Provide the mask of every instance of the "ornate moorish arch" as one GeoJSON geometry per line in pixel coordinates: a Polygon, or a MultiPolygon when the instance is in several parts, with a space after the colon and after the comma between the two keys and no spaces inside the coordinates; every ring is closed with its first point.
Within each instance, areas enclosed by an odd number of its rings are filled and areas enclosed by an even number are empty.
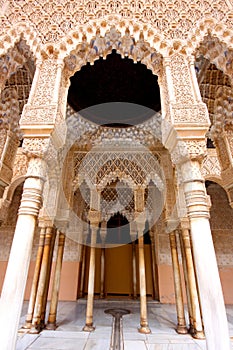
{"type": "Polygon", "coordinates": [[[13,48],[16,44],[22,40],[24,40],[26,44],[29,48],[34,57],[37,57],[38,53],[40,50],[41,43],[36,31],[27,21],[21,21],[23,22],[18,22],[12,26],[8,25],[6,28],[5,32],[2,33],[0,37],[1,41],[0,50],[0,56],[6,55],[8,51],[9,50],[13,48]]]}
{"type": "MultiPolygon", "coordinates": [[[[182,55],[186,56],[186,51],[181,48],[183,43],[186,42],[187,34],[200,18],[211,10],[214,16],[220,14],[221,6],[227,13],[230,8],[229,1],[215,2],[213,7],[211,0],[190,2],[186,0],[178,3],[166,1],[161,3],[164,8],[157,12],[159,20],[155,22],[157,13],[151,10],[152,6],[156,6],[156,2],[150,1],[144,5],[140,2],[140,6],[135,3],[131,6],[122,1],[118,2],[120,18],[119,25],[125,26],[124,18],[130,19],[130,11],[134,10],[136,17],[141,17],[140,23],[143,23],[143,31],[147,32],[152,23],[156,23],[155,36],[150,34],[151,40],[159,43],[159,54],[162,50],[167,54],[167,49],[170,45],[167,41],[172,40],[174,49],[179,55],[170,55],[166,61],[166,74],[164,78],[169,90],[164,96],[167,103],[166,118],[171,111],[171,119],[177,117],[176,124],[189,122],[192,124],[186,134],[190,151],[195,160],[190,162],[190,169],[183,164],[183,178],[186,188],[186,196],[190,217],[194,219],[191,224],[196,251],[194,249],[195,261],[200,264],[196,266],[197,275],[201,283],[200,293],[203,303],[203,318],[209,335],[213,329],[213,337],[207,337],[209,347],[213,349],[212,342],[216,343],[216,348],[223,348],[227,338],[224,314],[224,308],[221,303],[221,292],[216,273],[212,276],[206,272],[210,263],[214,271],[215,262],[213,251],[210,240],[206,242],[205,249],[209,249],[208,254],[208,261],[206,261],[207,252],[199,251],[198,246],[202,247],[198,228],[194,223],[198,221],[206,228],[204,238],[210,237],[205,194],[203,190],[203,179],[200,175],[199,166],[197,159],[203,149],[204,134],[208,126],[208,118],[204,119],[206,115],[195,91],[195,80],[191,75],[188,63],[182,55]],[[218,323],[210,317],[208,310],[212,310],[211,306],[215,308],[219,316],[218,323]],[[165,32],[164,40],[158,40],[158,32],[165,32]],[[203,128],[201,134],[198,123],[203,121],[203,128]],[[189,193],[189,183],[194,186],[193,191],[189,193]],[[194,109],[191,109],[195,103],[196,113],[192,121],[194,109]],[[187,79],[182,79],[184,66],[187,79]],[[193,139],[189,138],[192,131],[196,132],[193,139]],[[210,301],[206,296],[211,293],[213,297],[210,301]],[[220,322],[224,330],[219,332],[220,322]],[[186,4],[190,12],[187,16],[186,4]],[[179,6],[173,10],[174,4],[179,6]],[[195,16],[191,17],[194,13],[196,9],[195,16]]],[[[63,31],[60,36],[61,21],[63,6],[54,1],[45,1],[43,5],[33,6],[31,2],[21,2],[20,6],[15,6],[15,2],[11,2],[11,14],[5,12],[5,21],[13,25],[18,21],[15,14],[22,13],[23,19],[38,26],[38,35],[42,35],[45,46],[41,56],[42,60],[42,68],[37,82],[40,89],[34,89],[28,109],[25,113],[23,122],[28,123],[28,141],[25,146],[29,145],[32,149],[32,154],[41,154],[47,137],[51,136],[57,115],[61,122],[63,115],[60,106],[64,107],[63,103],[65,99],[59,89],[62,75],[63,64],[61,51],[67,52],[67,47],[59,47],[61,38],[65,36],[63,31]],[[43,36],[40,17],[42,12],[45,19],[42,27],[47,29],[43,36]],[[39,128],[44,132],[42,136],[37,133],[39,128]],[[45,121],[49,124],[46,129],[45,121]]],[[[75,18],[75,28],[81,27],[77,23],[77,18],[89,23],[90,18],[104,18],[107,10],[113,12],[113,7],[109,8],[109,3],[101,2],[89,2],[87,8],[83,8],[79,13],[72,11],[76,4],[68,0],[64,6],[67,16],[68,27],[65,32],[70,33],[72,22],[69,17],[75,18]],[[91,14],[86,17],[86,10],[91,14]]],[[[7,330],[12,323],[16,334],[17,315],[19,315],[19,306],[12,303],[12,299],[5,297],[5,303],[8,314],[7,320],[2,320],[7,330]]],[[[40,158],[36,163],[33,158],[30,162],[27,183],[31,182],[37,189],[36,177],[42,178],[44,165],[40,158]]],[[[15,300],[20,305],[25,277],[20,274],[15,274],[14,281],[19,286],[15,300]]],[[[39,207],[33,207],[33,197],[30,191],[27,195],[29,208],[35,209],[34,216],[38,216],[39,207]]],[[[174,149],[177,140],[169,129],[171,137],[166,144],[170,151],[174,149]]],[[[29,246],[32,228],[25,226],[25,240],[29,246]]],[[[24,266],[20,269],[22,260],[16,262],[11,260],[9,266],[17,265],[21,273],[28,269],[24,266]]],[[[38,186],[38,197],[40,202],[43,185],[38,186]]],[[[21,250],[23,256],[28,259],[30,252],[21,250]]],[[[180,157],[183,150],[179,148],[176,155],[180,157]]],[[[91,218],[95,224],[98,217],[93,215],[91,218]]],[[[127,26],[130,32],[134,22],[127,26]]],[[[190,157],[188,150],[184,156],[190,157]]],[[[101,28],[106,26],[103,20],[101,28]]],[[[20,238],[18,230],[15,236],[20,238]]],[[[72,46],[72,37],[69,42],[72,46]]],[[[62,144],[57,141],[58,147],[62,144]]],[[[183,130],[179,130],[182,135],[183,130]]]]}
{"type": "MultiPolygon", "coordinates": [[[[98,60],[101,56],[105,59],[107,55],[111,54],[112,50],[116,50],[117,53],[121,55],[122,58],[127,57],[131,58],[135,64],[138,60],[149,69],[152,70],[153,74],[159,75],[162,68],[162,56],[152,45],[142,30],[135,35],[134,29],[130,30],[130,27],[124,27],[124,31],[118,24],[105,28],[104,31],[97,27],[95,32],[92,31],[92,35],[83,34],[81,38],[77,39],[72,39],[72,45],[65,45],[63,49],[67,49],[64,54],[60,51],[64,59],[64,77],[67,79],[89,62],[92,66],[95,60],[98,60]]],[[[69,42],[70,38],[68,36],[67,41],[69,42]]]]}

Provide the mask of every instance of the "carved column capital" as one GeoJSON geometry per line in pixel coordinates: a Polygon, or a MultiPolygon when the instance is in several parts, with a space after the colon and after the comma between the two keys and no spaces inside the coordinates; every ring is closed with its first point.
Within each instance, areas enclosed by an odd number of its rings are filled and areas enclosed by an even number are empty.
{"type": "Polygon", "coordinates": [[[186,206],[187,208],[187,214],[189,218],[193,218],[204,217],[209,218],[209,201],[206,192],[205,187],[204,180],[201,173],[200,164],[198,161],[188,161],[181,164],[180,168],[184,190],[186,206]]]}
{"type": "Polygon", "coordinates": [[[135,221],[130,221],[130,232],[131,240],[134,241],[136,240],[137,236],[137,226],[135,221]]]}
{"type": "Polygon", "coordinates": [[[103,221],[101,222],[100,235],[103,245],[105,242],[105,241],[107,234],[107,222],[105,221],[103,221]]]}
{"type": "Polygon", "coordinates": [[[145,193],[145,189],[143,187],[139,187],[134,190],[135,212],[142,212],[144,210],[145,204],[145,197],[144,199],[145,193]]]}
{"type": "Polygon", "coordinates": [[[40,158],[44,157],[44,156],[48,149],[49,148],[50,140],[48,137],[29,137],[31,138],[25,137],[23,143],[23,151],[25,155],[29,158],[37,157],[40,158]]]}
{"type": "Polygon", "coordinates": [[[22,197],[20,206],[19,211],[19,215],[31,215],[37,217],[42,203],[42,190],[43,186],[46,176],[46,164],[44,160],[40,158],[31,158],[29,161],[28,168],[24,185],[22,197]]]}
{"type": "Polygon", "coordinates": [[[174,148],[171,151],[171,157],[173,164],[181,164],[189,161],[197,161],[200,163],[202,162],[207,154],[206,143],[205,139],[198,140],[194,139],[195,140],[187,139],[179,139],[174,148]]]}
{"type": "Polygon", "coordinates": [[[101,215],[100,211],[95,210],[91,209],[88,214],[88,218],[90,222],[91,226],[96,227],[98,227],[101,219],[101,215]]]}
{"type": "Polygon", "coordinates": [[[146,213],[144,212],[139,212],[135,211],[135,220],[138,232],[138,236],[142,235],[145,228],[146,218],[146,213]]]}

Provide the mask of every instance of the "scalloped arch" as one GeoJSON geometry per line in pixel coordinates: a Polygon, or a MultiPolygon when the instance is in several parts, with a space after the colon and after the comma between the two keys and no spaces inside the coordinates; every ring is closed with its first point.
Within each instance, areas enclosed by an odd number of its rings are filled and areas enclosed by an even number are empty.
{"type": "Polygon", "coordinates": [[[135,40],[139,40],[140,32],[143,32],[144,38],[145,43],[162,55],[166,51],[164,51],[168,46],[165,42],[162,34],[157,31],[148,24],[144,23],[139,20],[135,21],[135,19],[131,18],[122,19],[122,17],[118,15],[109,15],[104,17],[92,20],[85,24],[80,26],[74,30],[72,30],[58,43],[51,44],[49,43],[44,46],[45,52],[49,48],[53,47],[53,50],[59,52],[59,57],[63,59],[68,56],[71,52],[77,48],[77,46],[85,42],[90,42],[95,36],[97,31],[99,31],[101,36],[105,36],[108,31],[113,27],[120,32],[122,38],[125,34],[125,30],[129,29],[131,35],[135,40]]]}
{"type": "Polygon", "coordinates": [[[18,186],[22,184],[25,180],[25,176],[24,175],[20,175],[20,176],[15,177],[12,181],[8,188],[7,192],[5,196],[5,200],[9,201],[10,202],[11,202],[15,191],[18,186]]]}
{"type": "Polygon", "coordinates": [[[34,59],[39,58],[39,54],[41,50],[41,42],[38,37],[36,31],[25,22],[21,23],[19,23],[12,28],[9,28],[7,32],[3,35],[0,38],[0,57],[6,54],[7,54],[8,50],[14,47],[16,43],[23,39],[29,47],[31,52],[32,52],[34,59]]]}
{"type": "Polygon", "coordinates": [[[190,54],[191,53],[195,53],[196,50],[200,44],[204,39],[205,36],[209,34],[219,38],[219,40],[223,42],[228,45],[228,47],[233,49],[233,30],[229,28],[223,23],[220,24],[215,18],[205,18],[198,22],[197,26],[196,27],[189,35],[187,39],[187,43],[191,50],[190,54]]]}
{"type": "MultiPolygon", "coordinates": [[[[189,35],[187,43],[187,47],[189,48],[190,54],[195,55],[203,42],[208,35],[214,39],[217,38],[220,44],[226,45],[227,49],[233,50],[233,30],[229,28],[224,24],[220,24],[217,20],[213,18],[205,19],[199,22],[197,28],[189,35]]],[[[215,64],[217,68],[221,70],[226,74],[231,77],[231,72],[230,74],[225,64],[221,58],[221,54],[224,54],[224,51],[219,52],[213,48],[212,55],[210,58],[210,62],[215,64]]]]}
{"type": "Polygon", "coordinates": [[[224,185],[223,187],[223,182],[221,177],[216,175],[217,174],[206,174],[208,175],[204,176],[204,180],[207,181],[211,181],[217,183],[219,185],[225,190],[224,185]]]}

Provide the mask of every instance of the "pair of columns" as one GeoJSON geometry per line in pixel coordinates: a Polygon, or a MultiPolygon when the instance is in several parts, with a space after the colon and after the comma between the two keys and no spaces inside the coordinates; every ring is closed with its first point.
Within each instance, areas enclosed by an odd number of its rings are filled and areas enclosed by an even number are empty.
{"type": "MultiPolygon", "coordinates": [[[[51,273],[52,262],[54,246],[56,235],[56,230],[52,227],[42,227],[40,233],[40,237],[33,280],[27,315],[25,324],[22,328],[26,329],[30,329],[29,333],[34,334],[40,332],[45,326],[45,316],[48,292],[51,273]]],[[[60,280],[63,255],[65,239],[64,233],[59,232],[57,253],[54,277],[48,322],[46,328],[51,329],[56,329],[56,318],[60,280]]]]}
{"type": "Polygon", "coordinates": [[[177,332],[180,334],[186,334],[188,331],[186,326],[186,322],[184,310],[184,302],[183,297],[181,276],[177,245],[177,232],[180,232],[180,243],[182,258],[187,300],[190,324],[189,332],[193,335],[192,336],[198,339],[204,339],[204,332],[203,327],[197,287],[194,267],[191,246],[190,238],[188,229],[183,228],[180,230],[174,231],[169,234],[172,260],[174,280],[175,293],[176,301],[177,317],[178,321],[177,326],[177,332]]]}
{"type": "MultiPolygon", "coordinates": [[[[203,321],[207,348],[208,350],[231,349],[226,313],[221,284],[209,221],[209,208],[204,181],[200,171],[200,162],[196,157],[187,161],[181,162],[178,166],[182,179],[184,193],[187,211],[189,221],[194,265],[200,300],[203,321]]],[[[186,247],[186,251],[189,255],[186,256],[186,264],[189,272],[187,276],[191,291],[194,281],[194,277],[190,269],[191,264],[189,244],[187,240],[188,235],[187,231],[182,230],[183,246],[186,247]]],[[[196,317],[196,331],[200,331],[200,321],[197,316],[198,297],[190,294],[192,313],[193,318],[196,317]]]]}
{"type": "MultiPolygon", "coordinates": [[[[91,237],[90,260],[89,266],[88,287],[87,307],[86,312],[86,322],[83,330],[89,332],[94,331],[95,328],[93,324],[93,313],[94,293],[95,271],[95,247],[98,227],[99,223],[96,219],[99,215],[99,212],[90,211],[89,215],[91,226],[91,237]]],[[[139,257],[139,274],[140,296],[140,323],[139,332],[147,334],[151,332],[148,325],[147,311],[146,292],[146,286],[145,265],[144,250],[143,233],[145,225],[145,220],[137,222],[138,241],[139,257]]],[[[136,268],[136,259],[135,261],[135,270],[136,268]]],[[[103,278],[101,280],[103,283],[103,278]]],[[[134,291],[136,294],[136,289],[134,291]]]]}

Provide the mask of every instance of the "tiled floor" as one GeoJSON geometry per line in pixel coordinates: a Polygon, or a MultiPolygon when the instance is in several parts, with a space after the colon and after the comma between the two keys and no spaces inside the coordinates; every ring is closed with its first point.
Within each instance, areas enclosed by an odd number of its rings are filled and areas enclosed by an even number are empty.
{"type": "MultiPolygon", "coordinates": [[[[85,316],[86,301],[80,300],[77,302],[60,302],[58,310],[58,328],[54,331],[43,330],[39,335],[19,334],[17,345],[17,350],[40,350],[44,349],[49,350],[109,350],[112,327],[112,316],[104,313],[104,310],[115,307],[119,307],[129,309],[132,313],[123,317],[124,350],[206,350],[205,340],[195,340],[189,335],[178,335],[175,330],[176,320],[176,313],[174,305],[163,305],[152,302],[148,302],[148,317],[152,333],[148,335],[144,335],[137,332],[137,328],[139,324],[139,303],[126,301],[111,301],[111,305],[105,301],[96,300],[94,308],[94,322],[97,329],[91,333],[82,332],[82,328],[84,324],[85,316]]],[[[233,306],[228,306],[227,311],[229,324],[230,336],[233,336],[233,306]]],[[[27,309],[27,304],[25,303],[22,311],[21,326],[24,322],[27,309]]]]}

